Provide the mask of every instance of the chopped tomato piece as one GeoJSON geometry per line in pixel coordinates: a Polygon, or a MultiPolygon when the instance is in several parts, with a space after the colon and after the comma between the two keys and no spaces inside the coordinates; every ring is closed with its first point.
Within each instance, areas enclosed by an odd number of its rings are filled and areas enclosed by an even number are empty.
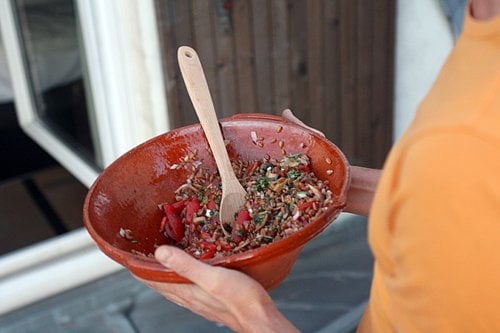
{"type": "Polygon", "coordinates": [[[211,197],[208,202],[207,205],[207,209],[214,210],[218,210],[218,206],[213,198],[214,197],[211,197]]]}
{"type": "Polygon", "coordinates": [[[240,212],[239,210],[237,217],[237,221],[242,221],[240,222],[251,220],[251,218],[250,213],[246,210],[241,210],[240,212]]]}
{"type": "Polygon", "coordinates": [[[300,170],[301,168],[304,172],[309,173],[310,171],[310,167],[309,165],[301,164],[300,166],[300,170]]]}
{"type": "Polygon", "coordinates": [[[172,204],[173,209],[174,208],[176,212],[180,214],[180,213],[185,207],[188,201],[189,200],[181,200],[183,201],[179,201],[172,204]]]}
{"type": "Polygon", "coordinates": [[[255,171],[261,164],[261,162],[257,160],[252,164],[252,165],[247,171],[247,175],[252,175],[255,171]]]}
{"type": "Polygon", "coordinates": [[[238,244],[243,238],[246,232],[248,221],[252,219],[251,218],[250,213],[246,210],[242,210],[238,212],[238,214],[236,220],[233,224],[232,229],[231,236],[234,242],[238,244]]]}
{"type": "Polygon", "coordinates": [[[200,208],[200,203],[196,196],[191,198],[188,202],[186,206],[186,210],[185,217],[186,224],[191,224],[195,215],[198,211],[200,208]]]}
{"type": "Polygon", "coordinates": [[[207,232],[202,231],[200,234],[200,238],[206,240],[212,239],[211,238],[211,234],[207,232]]]}
{"type": "Polygon", "coordinates": [[[299,210],[303,211],[313,206],[313,201],[308,201],[303,203],[298,206],[299,210]]]}
{"type": "Polygon", "coordinates": [[[200,256],[200,259],[208,259],[213,258],[216,252],[216,245],[212,243],[206,242],[201,242],[200,247],[201,247],[203,252],[200,256]]]}
{"type": "Polygon", "coordinates": [[[163,204],[163,206],[162,207],[166,215],[168,214],[167,210],[172,211],[178,215],[180,215],[185,207],[187,202],[187,200],[185,200],[181,201],[175,202],[171,204],[167,203],[163,204]]]}
{"type": "Polygon", "coordinates": [[[165,231],[169,237],[173,239],[177,242],[179,242],[183,239],[185,229],[179,214],[177,214],[172,206],[168,205],[164,205],[164,209],[166,214],[167,220],[165,227],[165,231]]]}

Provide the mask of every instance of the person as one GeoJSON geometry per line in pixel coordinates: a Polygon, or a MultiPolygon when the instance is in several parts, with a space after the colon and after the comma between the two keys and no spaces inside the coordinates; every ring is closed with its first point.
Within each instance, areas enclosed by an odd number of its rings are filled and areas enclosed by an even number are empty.
{"type": "MultiPolygon", "coordinates": [[[[374,272],[369,302],[358,327],[358,332],[500,332],[500,180],[500,4],[500,0],[469,0],[462,33],[430,92],[423,101],[411,125],[389,154],[382,171],[351,166],[352,183],[348,196],[346,211],[368,216],[368,240],[375,259],[374,272]]],[[[191,280],[194,284],[176,284],[142,281],[172,301],[212,321],[222,323],[237,332],[298,332],[297,328],[279,311],[266,291],[254,280],[240,272],[220,267],[212,267],[192,258],[182,250],[168,246],[160,246],[154,254],[159,262],[191,280]]],[[[294,119],[288,110],[283,116],[294,119]]]]}

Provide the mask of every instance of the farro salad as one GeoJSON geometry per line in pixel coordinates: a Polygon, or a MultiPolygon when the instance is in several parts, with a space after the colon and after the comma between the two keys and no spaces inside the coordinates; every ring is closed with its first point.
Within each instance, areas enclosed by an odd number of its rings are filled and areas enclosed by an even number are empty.
{"type": "Polygon", "coordinates": [[[268,158],[250,161],[231,161],[237,177],[247,192],[247,202],[235,216],[234,221],[224,222],[219,220],[218,212],[221,195],[220,177],[204,168],[199,160],[192,163],[192,173],[187,179],[175,192],[175,202],[163,203],[158,206],[164,214],[161,221],[160,230],[188,253],[199,259],[208,259],[219,256],[227,256],[264,246],[293,234],[311,222],[333,202],[333,195],[328,186],[328,182],[319,180],[311,170],[309,157],[304,154],[290,154],[280,160],[268,158]]]}

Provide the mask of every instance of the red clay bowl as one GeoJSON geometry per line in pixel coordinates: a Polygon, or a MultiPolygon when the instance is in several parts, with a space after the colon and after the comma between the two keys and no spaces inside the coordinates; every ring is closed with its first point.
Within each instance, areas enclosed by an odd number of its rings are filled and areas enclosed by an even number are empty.
{"type": "MultiPolygon", "coordinates": [[[[83,214],[84,224],[93,239],[104,253],[127,268],[136,276],[150,280],[177,283],[190,282],[160,264],[150,256],[158,245],[171,243],[160,231],[161,214],[157,204],[174,201],[174,190],[184,183],[190,171],[183,168],[171,168],[191,151],[196,150],[199,157],[207,167],[217,170],[212,156],[207,149],[208,145],[200,124],[176,129],[152,139],[134,148],[120,157],[102,172],[91,187],[86,197],[83,214]],[[120,236],[120,228],[131,230],[133,241],[120,236]]],[[[278,142],[283,140],[286,153],[306,153],[311,158],[311,168],[320,179],[328,181],[335,198],[334,202],[321,216],[293,235],[264,247],[231,256],[209,259],[208,263],[239,270],[253,277],[269,290],[277,286],[289,273],[304,245],[328,226],[338,215],[346,204],[346,193],[350,180],[348,162],[340,150],[331,142],[307,130],[280,117],[260,114],[240,114],[220,121],[224,139],[229,141],[228,150],[231,159],[262,159],[267,153],[273,158],[281,158],[283,154],[278,142]],[[256,132],[259,138],[264,137],[264,147],[257,146],[252,140],[251,131],[256,132]]]]}

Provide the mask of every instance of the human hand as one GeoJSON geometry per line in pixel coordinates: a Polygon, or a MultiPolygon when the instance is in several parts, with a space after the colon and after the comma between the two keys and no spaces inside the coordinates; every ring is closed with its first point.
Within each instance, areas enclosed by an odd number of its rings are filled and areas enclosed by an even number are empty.
{"type": "MultiPolygon", "coordinates": [[[[369,215],[370,210],[376,188],[381,175],[381,170],[367,168],[356,166],[349,166],[351,178],[350,186],[347,195],[347,199],[346,206],[344,210],[346,212],[352,213],[365,216],[369,215]]],[[[309,126],[308,126],[295,116],[289,108],[282,111],[282,115],[285,119],[302,126],[324,137],[326,136],[321,132],[309,126]]]]}
{"type": "Polygon", "coordinates": [[[237,332],[299,332],[296,328],[281,314],[266,291],[259,283],[248,276],[238,271],[209,265],[200,261],[178,248],[164,245],[157,248],[154,255],[158,262],[190,280],[193,284],[177,284],[152,281],[136,278],[171,301],[211,321],[223,324],[237,332]]]}

